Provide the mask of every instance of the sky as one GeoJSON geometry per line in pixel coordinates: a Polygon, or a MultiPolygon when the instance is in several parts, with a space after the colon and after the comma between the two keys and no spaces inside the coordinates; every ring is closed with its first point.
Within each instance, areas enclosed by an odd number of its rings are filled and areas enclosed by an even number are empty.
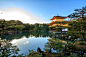
{"type": "MultiPolygon", "coordinates": [[[[11,20],[19,20],[23,22],[24,23],[31,23],[29,24],[38,23],[49,23],[52,21],[50,20],[51,18],[52,20],[53,16],[57,16],[58,13],[59,16],[63,16],[66,17],[70,14],[74,12],[74,9],[79,9],[86,6],[86,0],[0,0],[0,15],[0,19],[11,20]],[[1,13],[2,11],[3,13],[2,15],[1,13]]],[[[68,20],[68,18],[65,19],[68,20]]]]}

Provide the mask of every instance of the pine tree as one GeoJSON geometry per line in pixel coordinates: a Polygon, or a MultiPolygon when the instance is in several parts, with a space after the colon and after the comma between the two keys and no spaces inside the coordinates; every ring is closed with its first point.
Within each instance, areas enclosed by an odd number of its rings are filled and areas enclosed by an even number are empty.
{"type": "Polygon", "coordinates": [[[74,18],[72,19],[78,20],[78,19],[82,21],[76,21],[72,22],[69,24],[71,27],[71,31],[68,32],[69,35],[77,36],[82,35],[82,37],[86,43],[85,35],[86,33],[85,31],[86,27],[85,23],[86,25],[86,20],[85,22],[86,16],[85,18],[86,10],[86,6],[84,7],[81,8],[83,9],[77,9],[73,10],[76,11],[68,16],[70,18],[74,18]]]}

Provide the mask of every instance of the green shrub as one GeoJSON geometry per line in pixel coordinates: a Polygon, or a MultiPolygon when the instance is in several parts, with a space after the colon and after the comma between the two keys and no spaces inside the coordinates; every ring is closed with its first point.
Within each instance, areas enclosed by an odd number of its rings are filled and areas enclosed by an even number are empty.
{"type": "Polygon", "coordinates": [[[67,47],[70,49],[74,48],[74,44],[70,43],[69,44],[68,42],[67,47]]]}
{"type": "Polygon", "coordinates": [[[40,52],[31,50],[29,50],[30,54],[29,54],[25,57],[29,56],[27,57],[42,57],[42,55],[40,55],[40,52]]]}
{"type": "Polygon", "coordinates": [[[82,45],[84,44],[84,42],[80,42],[77,44],[82,45]]]}

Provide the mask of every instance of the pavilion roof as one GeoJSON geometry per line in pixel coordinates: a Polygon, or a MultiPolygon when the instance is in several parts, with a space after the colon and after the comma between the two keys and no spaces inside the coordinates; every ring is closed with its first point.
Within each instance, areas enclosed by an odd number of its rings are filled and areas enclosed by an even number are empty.
{"type": "Polygon", "coordinates": [[[49,25],[55,24],[57,21],[52,21],[49,25]]]}
{"type": "Polygon", "coordinates": [[[68,17],[57,16],[55,16],[51,19],[49,20],[60,19],[64,19],[68,17]]]}
{"type": "MultiPolygon", "coordinates": [[[[57,23],[59,21],[53,21],[48,25],[52,25],[57,23]]],[[[68,21],[63,21],[63,23],[71,23],[68,21]]]]}

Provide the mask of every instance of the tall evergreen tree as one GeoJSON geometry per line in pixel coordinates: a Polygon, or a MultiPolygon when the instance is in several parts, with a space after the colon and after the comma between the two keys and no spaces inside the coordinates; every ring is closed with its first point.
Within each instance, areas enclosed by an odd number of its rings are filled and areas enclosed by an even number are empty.
{"type": "MultiPolygon", "coordinates": [[[[76,11],[68,16],[70,18],[74,18],[76,20],[80,18],[81,19],[81,23],[80,21],[73,22],[68,25],[70,25],[73,32],[70,33],[74,34],[73,33],[77,35],[80,35],[81,34],[86,43],[85,35],[85,33],[86,25],[85,27],[86,21],[85,23],[86,16],[85,18],[86,10],[86,6],[84,7],[80,8],[82,9],[77,9],[73,10],[76,11]],[[74,32],[75,31],[77,32],[74,32]]],[[[68,34],[69,34],[69,33],[68,32],[68,34]]]]}

